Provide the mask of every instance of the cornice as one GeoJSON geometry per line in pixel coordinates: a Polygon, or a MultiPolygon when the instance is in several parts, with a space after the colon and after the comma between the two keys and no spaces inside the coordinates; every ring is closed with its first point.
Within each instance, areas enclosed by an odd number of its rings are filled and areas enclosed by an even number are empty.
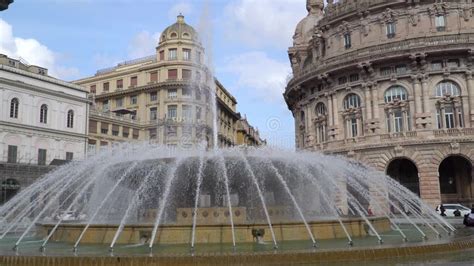
{"type": "MultiPolygon", "coordinates": [[[[55,91],[50,89],[45,88],[33,85],[18,81],[2,78],[0,76],[0,84],[5,84],[9,86],[26,89],[35,92],[33,93],[38,93],[38,92],[50,95],[52,95],[59,98],[65,98],[71,100],[89,104],[90,102],[89,98],[75,96],[67,93],[55,91]]],[[[81,90],[81,92],[86,93],[88,92],[81,90]]]]}
{"type": "Polygon", "coordinates": [[[26,135],[34,135],[41,136],[49,138],[54,138],[65,139],[64,136],[69,137],[68,141],[69,140],[74,141],[78,141],[78,138],[83,139],[87,139],[87,135],[78,133],[71,132],[63,130],[56,130],[52,129],[33,126],[26,125],[22,124],[3,121],[0,121],[0,126],[4,126],[8,128],[2,128],[2,131],[9,132],[13,134],[17,134],[22,133],[26,135]]]}

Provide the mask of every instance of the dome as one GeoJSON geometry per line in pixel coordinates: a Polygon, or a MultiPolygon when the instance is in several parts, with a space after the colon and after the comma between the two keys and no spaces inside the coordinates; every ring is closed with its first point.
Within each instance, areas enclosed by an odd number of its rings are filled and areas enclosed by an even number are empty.
{"type": "Polygon", "coordinates": [[[185,23],[184,18],[184,16],[180,14],[177,18],[177,22],[166,28],[162,33],[160,39],[160,44],[166,41],[175,40],[189,40],[194,41],[198,40],[198,35],[195,29],[189,25],[185,23]]]}

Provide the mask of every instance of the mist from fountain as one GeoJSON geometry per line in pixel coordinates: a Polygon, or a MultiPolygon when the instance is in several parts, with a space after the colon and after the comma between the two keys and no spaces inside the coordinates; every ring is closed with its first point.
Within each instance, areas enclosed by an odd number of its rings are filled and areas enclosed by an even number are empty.
{"type": "Polygon", "coordinates": [[[145,241],[152,252],[154,245],[161,243],[159,238],[160,228],[172,225],[189,226],[190,230],[189,244],[192,249],[201,242],[197,235],[198,226],[227,225],[231,230],[231,243],[233,247],[238,246],[235,225],[238,212],[238,226],[267,223],[274,247],[278,248],[279,241],[274,230],[275,224],[288,223],[302,223],[313,245],[319,241],[308,223],[336,219],[350,245],[357,244],[344,222],[349,217],[360,217],[381,244],[383,240],[369,215],[374,214],[378,217],[385,217],[404,240],[408,239],[399,225],[411,225],[425,239],[429,230],[441,237],[452,232],[454,228],[428,207],[414,194],[391,178],[364,166],[342,158],[312,153],[299,153],[266,148],[236,148],[207,151],[203,150],[181,150],[147,144],[137,146],[125,145],[101,153],[82,162],[76,162],[63,166],[47,175],[0,208],[3,237],[16,238],[15,248],[21,248],[24,238],[37,233],[37,227],[43,224],[52,224],[52,228],[42,242],[41,249],[45,249],[59,228],[72,222],[65,220],[64,213],[75,212],[84,217],[72,221],[84,227],[72,247],[76,250],[91,226],[100,224],[115,227],[115,232],[109,244],[110,250],[114,249],[124,229],[131,225],[148,225],[152,234],[145,241]],[[220,209],[227,209],[225,217],[205,216],[204,212],[220,209]],[[181,216],[187,209],[191,210],[192,217],[181,216]],[[145,213],[153,213],[153,220],[147,220],[145,213]],[[391,209],[395,210],[401,214],[395,217],[391,209]],[[409,210],[410,216],[402,210],[409,210]]]}

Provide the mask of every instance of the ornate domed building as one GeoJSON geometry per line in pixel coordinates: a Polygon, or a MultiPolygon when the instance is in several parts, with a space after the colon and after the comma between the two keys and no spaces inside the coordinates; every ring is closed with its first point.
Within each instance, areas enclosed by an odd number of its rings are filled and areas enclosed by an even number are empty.
{"type": "Polygon", "coordinates": [[[154,55],[124,62],[113,67],[97,71],[96,75],[74,82],[84,87],[93,95],[94,107],[91,111],[89,126],[89,150],[94,151],[118,142],[145,141],[172,146],[193,147],[205,142],[213,146],[213,105],[217,104],[218,136],[217,145],[223,147],[238,145],[263,145],[258,133],[240,130],[241,115],[237,111],[237,100],[212,74],[205,64],[205,51],[195,29],[186,23],[183,16],[179,15],[176,22],[162,32],[154,55]],[[245,143],[239,141],[240,134],[252,140],[245,143]],[[215,92],[215,103],[212,96],[215,92]]]}
{"type": "Polygon", "coordinates": [[[295,119],[297,148],[347,156],[385,172],[419,195],[427,202],[433,205],[450,202],[462,203],[469,207],[474,204],[473,160],[474,156],[474,82],[473,75],[474,53],[474,5],[471,0],[397,0],[393,1],[375,0],[352,0],[328,1],[325,8],[322,0],[307,0],[308,16],[298,24],[294,38],[294,44],[288,52],[294,74],[283,95],[295,119]]]}

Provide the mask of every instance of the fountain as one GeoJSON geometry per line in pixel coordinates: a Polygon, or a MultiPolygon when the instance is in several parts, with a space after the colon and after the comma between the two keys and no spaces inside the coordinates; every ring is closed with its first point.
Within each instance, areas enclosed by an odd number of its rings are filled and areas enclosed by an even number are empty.
{"type": "Polygon", "coordinates": [[[193,255],[214,252],[221,254],[243,254],[250,252],[265,255],[273,249],[276,255],[303,251],[315,255],[328,249],[347,251],[358,248],[364,250],[384,250],[385,246],[403,247],[452,244],[457,234],[455,228],[444,220],[414,194],[391,178],[359,164],[342,158],[307,152],[296,153],[268,148],[237,148],[206,151],[205,149],[185,150],[171,149],[160,146],[140,145],[136,146],[124,145],[99,154],[82,162],[72,162],[47,175],[0,208],[0,251],[4,258],[17,255],[27,256],[82,256],[86,257],[142,255],[160,258],[177,253],[193,255]]]}

